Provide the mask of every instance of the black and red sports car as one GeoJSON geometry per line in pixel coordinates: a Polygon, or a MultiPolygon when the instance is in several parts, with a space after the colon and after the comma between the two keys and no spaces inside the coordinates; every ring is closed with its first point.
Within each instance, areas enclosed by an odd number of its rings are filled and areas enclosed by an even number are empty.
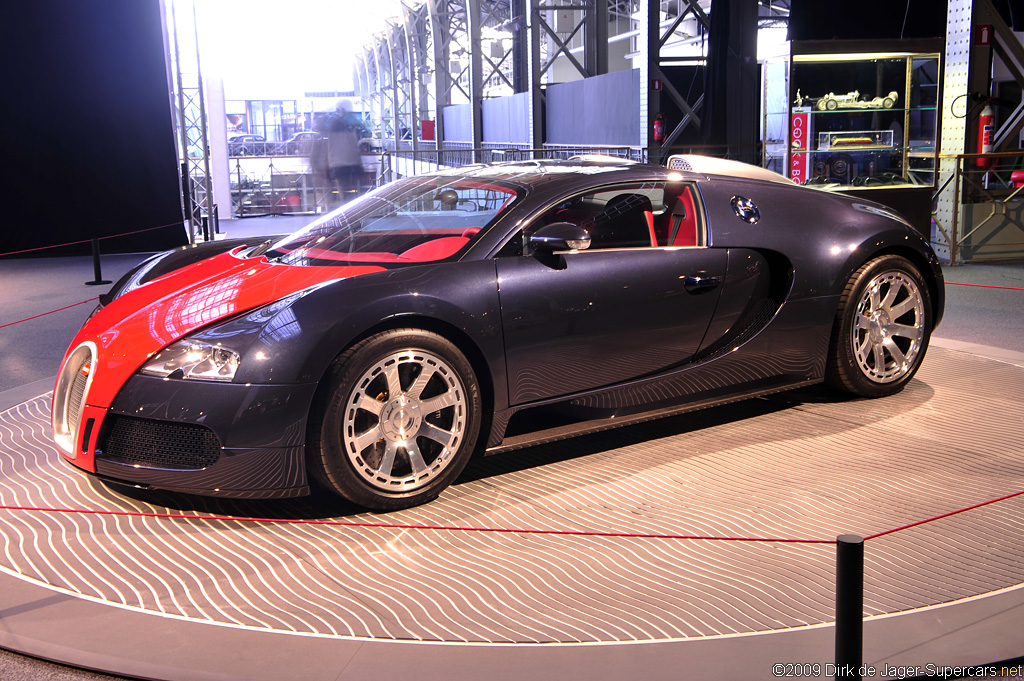
{"type": "Polygon", "coordinates": [[[318,219],[291,236],[258,242],[232,240],[187,247],[148,258],[114,286],[75,338],[58,373],[53,402],[53,434],[63,456],[81,468],[120,483],[234,497],[285,497],[305,494],[317,482],[368,508],[393,509],[431,500],[456,478],[473,452],[496,451],[823,381],[841,390],[871,398],[900,391],[917,371],[944,306],[943,278],[936,257],[924,239],[899,215],[877,204],[796,186],[778,175],[738,163],[698,157],[672,157],[667,168],[592,158],[476,166],[398,180],[318,219]]]}

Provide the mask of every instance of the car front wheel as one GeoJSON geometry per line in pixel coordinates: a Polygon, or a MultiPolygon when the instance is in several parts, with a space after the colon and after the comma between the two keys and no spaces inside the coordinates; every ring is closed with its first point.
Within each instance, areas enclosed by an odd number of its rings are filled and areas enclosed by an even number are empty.
{"type": "Polygon", "coordinates": [[[307,456],[310,472],[318,482],[356,504],[375,510],[393,510],[413,506],[433,499],[459,475],[474,451],[480,430],[481,399],[479,386],[470,363],[455,345],[437,334],[417,329],[397,329],[374,335],[349,349],[334,362],[326,378],[325,389],[311,419],[307,456]]]}
{"type": "Polygon", "coordinates": [[[932,325],[932,309],[928,288],[920,272],[904,257],[888,255],[867,262],[852,275],[840,299],[834,323],[825,380],[834,388],[863,397],[880,397],[896,393],[903,389],[919,368],[928,346],[932,325]]]}

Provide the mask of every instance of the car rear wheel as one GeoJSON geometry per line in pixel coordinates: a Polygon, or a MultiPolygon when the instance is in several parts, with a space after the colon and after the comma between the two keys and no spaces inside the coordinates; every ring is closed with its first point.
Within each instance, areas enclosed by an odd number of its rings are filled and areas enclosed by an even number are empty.
{"type": "Polygon", "coordinates": [[[335,361],[326,379],[326,388],[311,421],[307,457],[310,471],[316,481],[356,504],[375,510],[393,510],[413,506],[433,499],[459,475],[475,449],[480,429],[481,396],[478,383],[470,363],[454,344],[436,334],[418,329],[398,329],[377,334],[352,347],[335,361]]]}
{"type": "Polygon", "coordinates": [[[834,324],[825,379],[834,388],[863,397],[880,397],[896,393],[903,389],[919,368],[927,350],[932,326],[932,309],[927,285],[919,271],[904,257],[888,255],[867,262],[852,275],[841,297],[834,324]]]}

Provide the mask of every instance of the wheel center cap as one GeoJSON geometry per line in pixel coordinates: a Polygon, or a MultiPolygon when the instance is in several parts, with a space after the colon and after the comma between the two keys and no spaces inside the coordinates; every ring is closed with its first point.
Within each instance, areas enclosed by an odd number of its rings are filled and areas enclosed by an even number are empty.
{"type": "Polygon", "coordinates": [[[386,404],[381,413],[381,431],[387,439],[394,441],[404,441],[414,436],[419,430],[422,420],[419,404],[417,400],[411,400],[404,395],[386,404]]]}
{"type": "Polygon", "coordinates": [[[889,336],[889,329],[891,325],[891,320],[887,312],[883,311],[876,311],[871,314],[869,320],[869,332],[870,340],[874,343],[879,343],[889,336]]]}

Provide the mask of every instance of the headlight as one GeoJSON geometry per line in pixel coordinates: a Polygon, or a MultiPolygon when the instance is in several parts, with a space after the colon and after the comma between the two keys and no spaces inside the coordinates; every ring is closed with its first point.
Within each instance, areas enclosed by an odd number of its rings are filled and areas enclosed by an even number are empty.
{"type": "Polygon", "coordinates": [[[239,354],[232,349],[195,340],[183,340],[169,346],[152,357],[139,371],[144,374],[166,378],[178,378],[223,381],[232,381],[239,365],[239,354]]]}

